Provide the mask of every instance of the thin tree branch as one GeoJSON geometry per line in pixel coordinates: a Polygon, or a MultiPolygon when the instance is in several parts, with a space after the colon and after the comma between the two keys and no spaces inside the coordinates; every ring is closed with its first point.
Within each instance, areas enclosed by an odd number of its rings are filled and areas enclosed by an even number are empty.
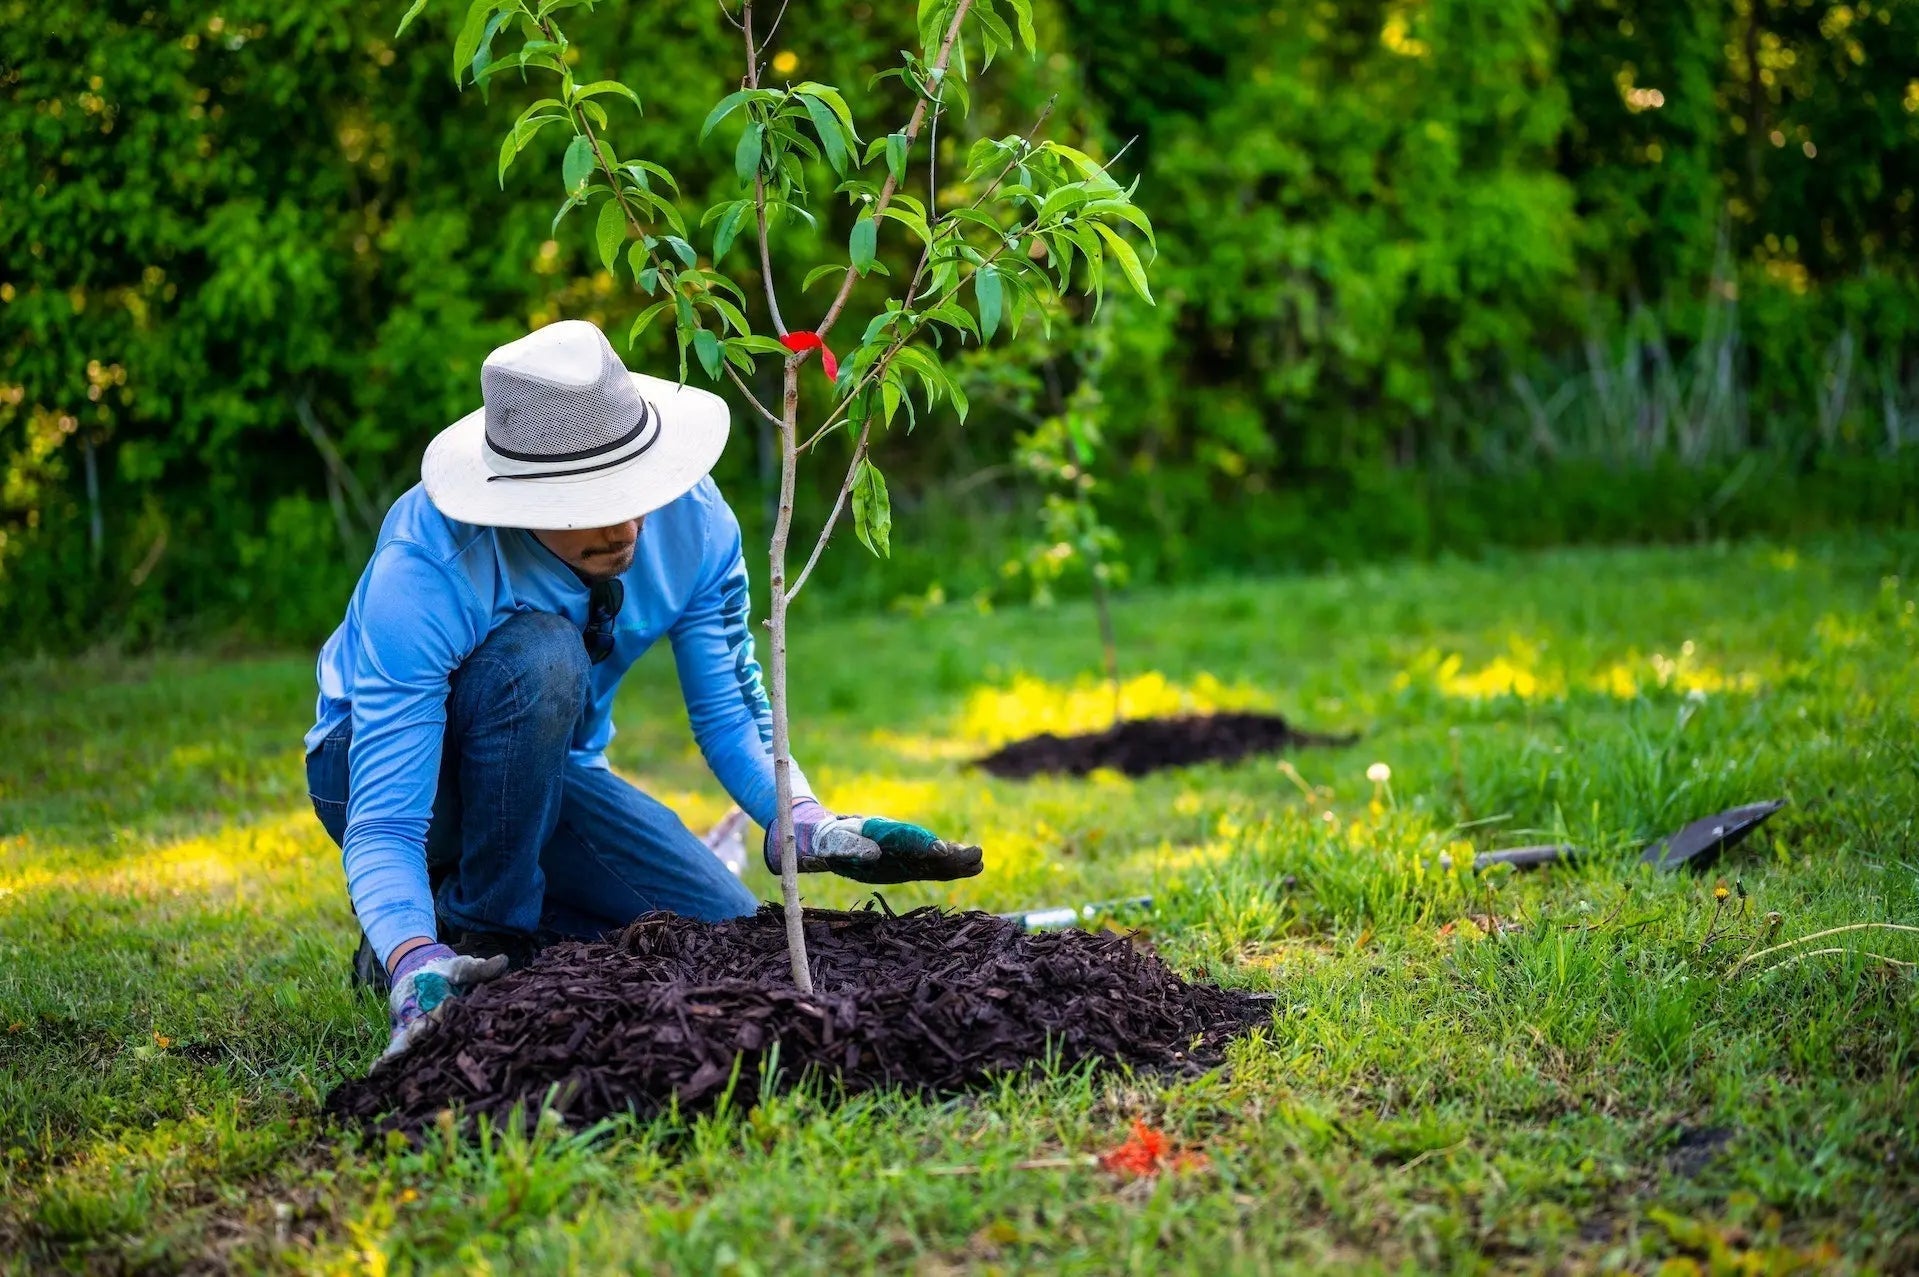
{"type": "MultiPolygon", "coordinates": [[[[919,282],[930,262],[932,244],[930,239],[924,247],[905,294],[905,304],[911,306],[915,300],[919,282]]],[[[1017,155],[1008,160],[989,186],[976,197],[969,208],[977,209],[994,194],[1009,173],[1016,167],[1021,157],[1017,155]]],[[[1025,147],[1029,152],[1034,140],[1048,119],[1057,99],[1056,93],[1042,108],[1024,140],[1025,147]]],[[[950,219],[945,215],[933,216],[929,226],[929,230],[950,219]]],[[[929,214],[933,209],[933,203],[928,203],[929,214]]]]}
{"type": "Polygon", "coordinates": [[[867,454],[871,425],[870,418],[862,429],[856,444],[852,460],[831,510],[807,561],[787,592],[788,605],[798,594],[826,548],[857,477],[860,466],[867,454]]]}
{"type": "MultiPolygon", "coordinates": [[[[779,307],[770,257],[764,173],[756,169],[754,184],[754,201],[762,281],[771,319],[777,332],[783,336],[788,332],[779,307]]],[[[758,50],[755,43],[752,21],[753,7],[752,0],[744,0],[742,18],[747,68],[745,83],[748,89],[759,88],[758,50]]]]}
{"type": "Polygon", "coordinates": [[[776,426],[784,425],[781,418],[770,410],[752,391],[731,364],[723,364],[724,370],[735,385],[758,413],[770,423],[776,426]]]}
{"type": "MultiPolygon", "coordinates": [[[[897,337],[884,353],[873,362],[862,377],[834,409],[825,422],[797,447],[796,452],[804,452],[813,446],[839,423],[861,390],[883,371],[897,353],[923,328],[926,321],[922,315],[915,314],[913,327],[897,337]]],[[[1003,243],[986,257],[973,273],[992,265],[1007,249],[1007,244],[1003,243]]],[[[1033,223],[1033,234],[1042,229],[1041,224],[1033,223]]],[[[1024,230],[1023,226],[1015,229],[1015,236],[1024,230]]]]}
{"type": "Polygon", "coordinates": [[[926,206],[929,216],[934,215],[937,208],[937,156],[939,120],[944,108],[944,83],[942,83],[940,94],[929,125],[928,198],[926,206]]]}
{"type": "MultiPolygon", "coordinates": [[[[644,245],[647,238],[645,226],[626,199],[618,181],[617,172],[612,166],[598,137],[593,131],[583,110],[577,105],[568,108],[568,114],[577,127],[581,135],[586,137],[593,152],[596,163],[606,178],[613,198],[619,206],[635,236],[644,245]]],[[[557,42],[556,35],[550,21],[540,21],[537,25],[547,40],[557,42]]],[[[655,249],[647,248],[648,258],[657,267],[661,264],[655,249]]]]}
{"type": "Polygon", "coordinates": [[[795,450],[802,453],[815,445],[841,421],[860,392],[881,374],[894,357],[918,332],[920,325],[916,324],[912,330],[895,338],[893,344],[874,361],[849,393],[837,404],[824,423],[795,450]]]}
{"type": "Polygon", "coordinates": [[[760,47],[763,51],[774,38],[788,8],[788,0],[783,0],[773,22],[768,29],[761,41],[760,47]]]}
{"type": "MultiPolygon", "coordinates": [[[[961,26],[972,4],[972,0],[961,0],[944,38],[932,70],[942,79],[950,61],[952,49],[959,36],[961,26]]],[[[858,277],[857,272],[849,264],[838,294],[815,331],[823,338],[836,322],[848,300],[858,277]]],[[[925,121],[927,110],[927,99],[919,97],[905,131],[906,144],[909,151],[925,121]]],[[[898,185],[896,178],[889,172],[872,211],[872,216],[877,219],[890,204],[898,185]]]]}

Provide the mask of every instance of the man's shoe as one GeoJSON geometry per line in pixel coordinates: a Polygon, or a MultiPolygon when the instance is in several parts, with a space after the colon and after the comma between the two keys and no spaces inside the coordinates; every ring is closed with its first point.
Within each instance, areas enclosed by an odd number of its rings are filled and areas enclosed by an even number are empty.
{"type": "Polygon", "coordinates": [[[387,996],[390,988],[388,973],[363,932],[352,960],[352,985],[357,988],[368,988],[383,998],[387,996]]]}

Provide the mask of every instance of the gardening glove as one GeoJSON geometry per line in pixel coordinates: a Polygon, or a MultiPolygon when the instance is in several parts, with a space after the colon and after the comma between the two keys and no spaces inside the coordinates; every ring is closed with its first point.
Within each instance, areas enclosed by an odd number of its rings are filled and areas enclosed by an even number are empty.
{"type": "MultiPolygon", "coordinates": [[[[944,841],[924,827],[886,819],[835,815],[809,797],[794,802],[793,813],[799,872],[833,872],[859,882],[880,885],[917,881],[943,881],[973,876],[982,871],[983,857],[979,847],[944,841]]],[[[779,851],[775,829],[767,830],[763,856],[770,871],[779,873],[779,851]]]]}
{"type": "Polygon", "coordinates": [[[503,954],[482,958],[461,955],[442,943],[419,946],[402,957],[392,974],[389,1000],[391,1040],[379,1060],[386,1061],[400,1055],[429,1022],[438,1018],[449,999],[469,991],[475,985],[505,973],[509,959],[503,954]]]}

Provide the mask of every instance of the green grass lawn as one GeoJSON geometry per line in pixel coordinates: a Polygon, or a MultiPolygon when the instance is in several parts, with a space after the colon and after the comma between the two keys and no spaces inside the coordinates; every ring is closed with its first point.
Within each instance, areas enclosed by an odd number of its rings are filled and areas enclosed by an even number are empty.
{"type": "MultiPolygon", "coordinates": [[[[1349,748],[1129,779],[999,783],[965,766],[993,743],[1039,729],[1103,725],[1091,612],[945,608],[832,622],[802,603],[793,648],[798,751],[829,803],[929,822],[987,845],[982,878],[888,897],[1001,910],[1151,893],[1150,941],[1183,972],[1277,994],[1274,1015],[1207,1078],[1179,1082],[1054,1070],[949,1101],[802,1093],[700,1119],[357,1149],[315,1121],[320,1096],[384,1044],[384,1007],[346,986],[351,929],[336,853],[306,808],[299,745],[313,699],[309,655],[216,654],[27,664],[0,671],[0,1267],[778,1271],[794,1269],[1160,1271],[1588,1269],[1746,1272],[1919,1269],[1919,934],[1883,927],[1847,931],[1743,962],[1745,955],[1852,923],[1919,925],[1918,542],[1863,539],[1828,547],[1573,552],[1134,594],[1117,614],[1132,712],[1255,705],[1363,736],[1349,748]],[[1656,876],[1636,865],[1639,844],[1697,815],[1775,795],[1792,805],[1706,875],[1656,876]],[[1137,1117],[1206,1155],[1203,1168],[1122,1181],[1083,1160],[1121,1141],[1137,1117]],[[1438,870],[1439,855],[1563,838],[1594,850],[1582,865],[1505,878],[1438,870]]],[[[664,650],[628,680],[612,760],[700,826],[725,808],[692,747],[664,650]]],[[[808,879],[814,903],[855,904],[854,884],[808,879]]]]}

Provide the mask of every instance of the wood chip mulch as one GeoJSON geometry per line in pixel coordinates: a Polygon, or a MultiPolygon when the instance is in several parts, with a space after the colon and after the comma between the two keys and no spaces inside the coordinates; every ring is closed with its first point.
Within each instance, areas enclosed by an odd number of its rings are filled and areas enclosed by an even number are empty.
{"type": "Polygon", "coordinates": [[[651,1117],[677,1099],[683,1112],[717,1103],[739,1067],[736,1099],[751,1100],[777,1043],[776,1088],[814,1074],[851,1092],[890,1086],[925,1094],[963,1090],[1049,1057],[1069,1067],[1089,1059],[1158,1071],[1197,1072],[1218,1062],[1227,1039],[1268,1014],[1270,1001],[1203,983],[1188,983],[1122,934],[1073,930],[1032,935],[991,914],[923,908],[896,915],[882,908],[806,912],[816,993],[802,997],[790,982],[781,912],[770,904],[751,917],[710,925],[667,914],[648,915],[606,941],[555,945],[531,964],[450,1003],[441,1021],[400,1059],[340,1085],[326,1100],[326,1113],[363,1127],[418,1132],[451,1106],[505,1121],[516,1104],[535,1116],[545,1098],[570,1122],[588,1122],[626,1110],[651,1117]]]}

